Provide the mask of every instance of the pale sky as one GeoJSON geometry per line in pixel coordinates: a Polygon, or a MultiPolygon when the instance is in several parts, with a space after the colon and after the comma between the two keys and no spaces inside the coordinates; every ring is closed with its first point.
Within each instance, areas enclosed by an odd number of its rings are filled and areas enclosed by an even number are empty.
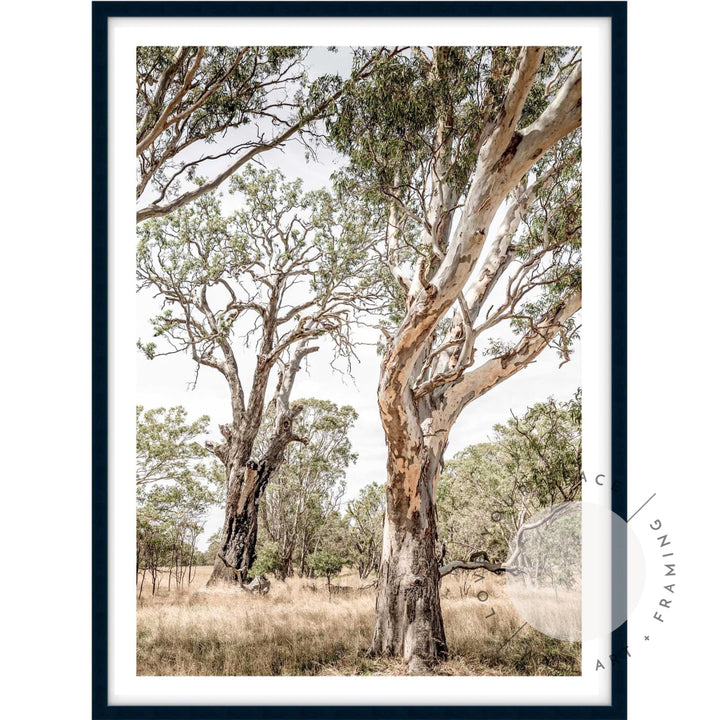
{"type": "MultiPolygon", "coordinates": [[[[358,461],[348,469],[345,502],[354,497],[366,483],[385,480],[386,447],[378,412],[376,396],[380,360],[374,346],[362,345],[356,348],[360,361],[354,364],[351,376],[330,369],[330,353],[326,341],[320,343],[321,351],[309,356],[309,365],[297,377],[292,398],[314,397],[353,406],[360,416],[350,436],[358,461]]],[[[517,413],[551,395],[559,399],[568,399],[581,384],[580,342],[570,360],[558,370],[560,360],[554,350],[548,349],[531,365],[470,405],[451,431],[446,460],[470,444],[488,440],[494,424],[508,420],[511,410],[517,413]]],[[[201,415],[210,415],[212,433],[207,439],[221,439],[216,425],[230,421],[229,394],[225,381],[217,371],[202,366],[195,390],[189,389],[195,375],[195,365],[189,357],[182,355],[159,357],[149,362],[139,351],[136,360],[137,384],[137,403],[149,408],[183,405],[191,420],[201,415]]],[[[297,143],[289,143],[283,151],[275,150],[260,155],[266,168],[279,168],[288,180],[302,177],[306,190],[329,185],[329,177],[341,160],[328,150],[320,152],[318,162],[305,160],[304,151],[297,143]]],[[[147,291],[136,295],[137,336],[146,342],[152,333],[148,320],[158,306],[147,291]]],[[[347,53],[330,54],[322,49],[315,49],[310,53],[318,72],[339,71],[345,75],[349,66],[347,53]]],[[[204,549],[210,536],[223,524],[224,510],[218,509],[210,514],[199,544],[204,549]]],[[[255,363],[255,351],[235,346],[243,377],[249,378],[255,363]]],[[[357,338],[373,344],[377,338],[373,331],[364,330],[357,338]]],[[[503,334],[496,329],[491,333],[495,338],[503,334]]],[[[268,400],[274,385],[270,382],[268,400]]],[[[158,352],[163,350],[162,341],[158,345],[158,352]]]]}

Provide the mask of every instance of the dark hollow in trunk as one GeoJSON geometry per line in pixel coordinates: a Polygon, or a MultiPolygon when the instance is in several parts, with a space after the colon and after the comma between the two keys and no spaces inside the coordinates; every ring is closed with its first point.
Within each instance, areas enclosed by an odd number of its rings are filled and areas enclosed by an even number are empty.
{"type": "Polygon", "coordinates": [[[249,572],[256,558],[256,549],[258,522],[258,507],[267,484],[284,460],[284,450],[291,441],[306,442],[292,433],[293,420],[304,409],[298,405],[282,415],[265,453],[259,462],[248,461],[240,473],[236,473],[233,459],[225,463],[229,481],[225,518],[220,547],[208,585],[220,582],[247,582],[249,572]]]}
{"type": "Polygon", "coordinates": [[[235,582],[239,580],[246,584],[248,577],[248,573],[256,557],[256,546],[259,502],[270,475],[266,468],[260,468],[257,463],[250,461],[246,466],[240,494],[235,502],[228,503],[219,554],[215,561],[214,569],[209,582],[214,583],[220,581],[235,582]],[[235,567],[239,575],[232,571],[235,567]]]}

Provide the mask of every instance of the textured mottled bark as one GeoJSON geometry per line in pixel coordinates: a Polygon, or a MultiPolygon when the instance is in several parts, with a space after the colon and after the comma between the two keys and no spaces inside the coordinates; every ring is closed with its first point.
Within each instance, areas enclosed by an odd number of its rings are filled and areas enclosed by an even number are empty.
{"type": "MultiPolygon", "coordinates": [[[[249,571],[256,557],[256,546],[258,522],[258,507],[264,491],[269,481],[283,462],[285,449],[290,442],[303,440],[292,433],[293,420],[302,410],[302,406],[296,406],[290,411],[283,413],[276,425],[276,429],[266,451],[260,461],[249,461],[245,464],[241,481],[228,484],[233,490],[227,499],[226,513],[219,553],[221,557],[216,558],[209,585],[219,581],[238,582],[238,574],[233,572],[233,568],[237,569],[241,582],[246,582],[249,571]]],[[[228,470],[230,476],[234,469],[232,465],[228,470]]]]}
{"type": "Polygon", "coordinates": [[[246,466],[240,492],[236,500],[227,504],[219,556],[215,558],[215,563],[209,584],[219,581],[236,582],[240,580],[246,583],[249,570],[255,558],[255,542],[257,530],[257,508],[263,489],[262,477],[257,463],[252,461],[246,466]],[[233,572],[233,568],[239,571],[239,576],[233,572]]]}
{"type": "Polygon", "coordinates": [[[376,624],[371,651],[376,654],[400,655],[407,664],[409,673],[421,674],[428,670],[435,660],[447,657],[447,646],[440,605],[439,568],[435,550],[437,535],[433,480],[428,462],[419,462],[417,458],[407,458],[406,468],[410,471],[400,470],[388,485],[388,511],[385,520],[383,554],[380,568],[376,609],[376,624]]]}
{"type": "Polygon", "coordinates": [[[383,550],[379,574],[376,623],[371,651],[376,654],[388,654],[402,657],[410,673],[421,674],[427,671],[435,661],[448,655],[440,604],[440,580],[438,559],[436,553],[437,530],[436,493],[441,460],[448,437],[442,432],[427,436],[424,430],[430,421],[434,410],[427,399],[416,401],[408,390],[403,388],[392,365],[385,364],[379,390],[379,402],[388,448],[387,508],[384,527],[383,550]]]}
{"type": "MultiPolygon", "coordinates": [[[[520,51],[500,109],[483,130],[464,203],[456,223],[450,222],[458,200],[446,183],[444,169],[447,125],[441,117],[436,132],[439,143],[430,183],[432,191],[426,207],[424,245],[433,249],[434,259],[421,258],[415,265],[412,281],[398,280],[400,287],[408,286],[405,315],[394,336],[389,337],[382,360],[378,400],[388,450],[387,509],[372,652],[401,656],[411,673],[422,673],[447,653],[440,603],[440,563],[436,547],[436,489],[449,433],[465,406],[534,361],[581,305],[581,289],[574,290],[526,332],[514,348],[472,369],[475,361],[475,339],[495,320],[488,309],[484,319],[480,311],[515,257],[511,242],[525,209],[534,201],[544,176],[528,189],[524,176],[551,147],[581,125],[581,67],[577,65],[541,117],[518,131],[518,120],[542,59],[544,49],[531,47],[520,51]],[[495,214],[514,189],[515,197],[474,283],[465,291],[479,261],[495,214]],[[437,327],[454,305],[457,309],[445,339],[438,342],[437,327]]],[[[389,214],[388,240],[391,252],[397,220],[395,211],[389,214]]],[[[512,312],[523,296],[509,289],[508,312],[512,312]]],[[[392,275],[403,274],[399,265],[392,275]]]]}

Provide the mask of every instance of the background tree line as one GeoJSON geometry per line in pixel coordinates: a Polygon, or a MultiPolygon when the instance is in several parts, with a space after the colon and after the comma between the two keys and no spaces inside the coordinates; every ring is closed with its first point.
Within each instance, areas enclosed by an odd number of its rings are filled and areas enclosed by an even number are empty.
{"type": "MultiPolygon", "coordinates": [[[[545,509],[555,508],[563,503],[580,500],[582,491],[582,454],[581,431],[582,413],[581,388],[565,402],[550,398],[528,408],[522,416],[512,413],[509,420],[494,427],[494,435],[489,441],[469,446],[454,456],[441,475],[438,490],[438,526],[444,562],[482,560],[497,564],[508,563],[523,570],[524,576],[535,583],[547,575],[569,586],[575,581],[570,569],[577,566],[574,555],[557,552],[554,556],[564,556],[562,567],[530,567],[537,558],[517,547],[518,535],[532,518],[545,509]]],[[[548,524],[563,521],[548,516],[548,524]]],[[[579,540],[573,547],[580,548],[579,540]]]]}
{"type": "MultiPolygon", "coordinates": [[[[292,445],[286,461],[269,482],[259,507],[258,552],[250,574],[270,574],[281,580],[294,575],[331,579],[345,567],[356,571],[362,580],[376,577],[380,566],[385,498],[384,484],[375,481],[362,488],[356,498],[344,503],[347,468],[357,460],[348,436],[358,415],[352,407],[313,398],[296,401],[302,408],[294,424],[308,441],[292,445]]],[[[541,509],[581,498],[581,390],[566,401],[546,400],[494,427],[494,437],[458,452],[442,472],[438,492],[438,562],[470,561],[479,556],[498,564],[504,561],[522,524],[541,509]]],[[[221,547],[221,531],[215,532],[204,552],[196,548],[210,508],[224,505],[225,479],[221,467],[197,440],[208,431],[209,420],[206,416],[189,423],[183,408],[145,410],[137,408],[137,567],[140,595],[147,579],[153,594],[163,581],[180,587],[192,581],[194,566],[214,564],[221,547]]],[[[274,410],[268,407],[258,441],[261,446],[273,436],[274,410]]],[[[546,568],[562,579],[562,568],[546,568]]]]}
{"type": "MultiPolygon", "coordinates": [[[[347,436],[358,416],[351,406],[339,406],[327,400],[303,399],[293,405],[301,409],[294,424],[308,442],[291,445],[287,460],[272,479],[260,504],[258,554],[252,566],[252,574],[269,573],[281,579],[294,574],[329,577],[346,565],[356,567],[363,579],[378,568],[381,548],[384,493],[381,483],[374,483],[362,489],[358,497],[342,509],[346,468],[357,459],[347,436]]],[[[190,423],[183,408],[145,410],[137,406],[137,568],[140,597],[148,577],[153,595],[162,581],[180,586],[193,580],[193,566],[214,565],[221,550],[221,530],[214,533],[204,553],[196,549],[210,509],[225,505],[226,481],[222,466],[197,440],[208,432],[209,418],[204,416],[190,423]]],[[[267,409],[257,442],[260,449],[273,438],[276,412],[272,406],[267,409]]]]}
{"type": "Polygon", "coordinates": [[[150,580],[150,589],[153,595],[162,581],[166,580],[169,589],[173,581],[180,587],[192,581],[194,567],[201,563],[197,550],[197,542],[204,529],[206,515],[212,506],[222,502],[224,491],[224,478],[219,465],[196,440],[208,431],[209,417],[203,416],[190,423],[183,407],[146,409],[136,406],[136,570],[138,577],[138,596],[142,597],[146,579],[150,580]]]}

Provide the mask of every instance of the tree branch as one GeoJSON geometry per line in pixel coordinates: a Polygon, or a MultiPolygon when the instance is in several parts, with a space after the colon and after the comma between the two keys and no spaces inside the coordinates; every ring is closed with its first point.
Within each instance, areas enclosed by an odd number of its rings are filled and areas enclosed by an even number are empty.
{"type": "Polygon", "coordinates": [[[337,91],[329,96],[310,113],[299,120],[268,142],[261,142],[248,151],[212,180],[192,190],[185,192],[163,206],[153,203],[137,211],[136,216],[137,224],[149,218],[164,216],[218,187],[241,167],[261,153],[279,146],[286,142],[290,137],[316,119],[354,83],[370,74],[374,63],[385,51],[384,46],[376,53],[337,91]]]}
{"type": "MultiPolygon", "coordinates": [[[[462,291],[473,270],[482,251],[490,224],[497,210],[512,189],[539,158],[560,139],[579,126],[581,117],[581,71],[578,65],[553,102],[534,123],[521,132],[498,129],[492,133],[488,142],[494,144],[503,138],[510,137],[504,150],[481,148],[463,212],[445,257],[433,278],[414,298],[393,344],[388,346],[385,362],[385,377],[381,381],[391,404],[399,404],[409,385],[415,381],[412,371],[434,329],[462,291]]],[[[530,71],[540,60],[541,52],[534,50],[519,57],[504,104],[506,119],[516,118],[519,104],[521,109],[534,76],[530,71]]]]}
{"type": "Polygon", "coordinates": [[[441,578],[457,570],[470,570],[485,569],[496,574],[507,572],[513,572],[515,568],[510,568],[503,564],[498,564],[485,561],[469,562],[470,561],[455,560],[445,565],[441,566],[439,572],[441,578]]]}
{"type": "Polygon", "coordinates": [[[580,288],[569,296],[561,305],[550,312],[528,332],[523,337],[512,350],[501,356],[492,358],[476,369],[466,373],[445,392],[446,409],[450,417],[456,419],[465,406],[531,363],[550,342],[567,320],[580,309],[582,301],[582,292],[580,288]]]}

